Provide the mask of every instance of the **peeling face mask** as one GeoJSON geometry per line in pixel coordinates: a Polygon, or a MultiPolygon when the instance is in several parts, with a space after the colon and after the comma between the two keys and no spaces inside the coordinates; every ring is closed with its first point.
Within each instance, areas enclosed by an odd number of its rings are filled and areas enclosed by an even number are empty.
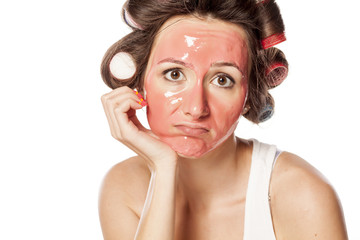
{"type": "Polygon", "coordinates": [[[147,115],[150,128],[162,141],[166,143],[182,156],[193,158],[199,158],[217,147],[232,135],[237,125],[240,116],[243,110],[247,95],[248,53],[245,34],[241,28],[232,24],[217,20],[202,20],[191,17],[177,17],[168,21],[156,37],[149,60],[148,66],[145,76],[145,89],[147,94],[146,99],[148,103],[147,115]]]}

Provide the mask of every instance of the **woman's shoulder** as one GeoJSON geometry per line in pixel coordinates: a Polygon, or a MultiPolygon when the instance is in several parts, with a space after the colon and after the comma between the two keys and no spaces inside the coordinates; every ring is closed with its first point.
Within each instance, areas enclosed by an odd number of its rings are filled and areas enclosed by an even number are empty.
{"type": "Polygon", "coordinates": [[[109,170],[105,176],[101,187],[100,194],[100,200],[106,201],[107,203],[116,205],[116,202],[121,202],[126,205],[130,208],[136,213],[141,213],[142,207],[146,197],[148,186],[150,179],[150,173],[144,161],[140,157],[136,156],[125,160],[115,165],[109,170]]]}
{"type": "Polygon", "coordinates": [[[286,190],[297,190],[293,189],[294,185],[301,188],[297,188],[299,191],[304,187],[306,188],[302,190],[309,190],[308,186],[312,186],[312,189],[318,187],[327,189],[332,187],[331,186],[327,179],[323,176],[321,172],[319,171],[305,160],[298,156],[292,153],[288,152],[282,152],[279,156],[274,167],[272,183],[276,186],[283,188],[277,189],[287,188],[286,190]]]}
{"type": "Polygon", "coordinates": [[[310,239],[318,237],[321,239],[346,239],[346,233],[341,205],[336,193],[334,189],[327,179],[315,168],[303,159],[296,155],[288,152],[283,152],[278,158],[273,171],[270,191],[271,197],[271,206],[274,224],[274,228],[278,230],[277,235],[281,235],[286,239],[310,239]]]}
{"type": "Polygon", "coordinates": [[[134,156],[134,157],[129,158],[122,161],[116,164],[107,172],[106,177],[114,177],[118,179],[120,178],[125,180],[126,179],[137,178],[145,175],[145,176],[150,174],[150,173],[147,166],[146,166],[145,162],[142,158],[138,156],[134,156]]]}

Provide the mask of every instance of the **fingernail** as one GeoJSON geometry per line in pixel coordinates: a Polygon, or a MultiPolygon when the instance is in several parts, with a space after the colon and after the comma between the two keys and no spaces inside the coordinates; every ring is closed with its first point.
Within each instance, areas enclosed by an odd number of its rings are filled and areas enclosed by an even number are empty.
{"type": "Polygon", "coordinates": [[[138,103],[142,106],[145,107],[143,106],[147,106],[147,104],[146,100],[144,100],[143,96],[136,90],[134,90],[135,94],[137,95],[140,100],[138,103]]]}
{"type": "Polygon", "coordinates": [[[147,103],[142,97],[138,103],[142,106],[145,107],[143,106],[147,106],[147,103]]]}

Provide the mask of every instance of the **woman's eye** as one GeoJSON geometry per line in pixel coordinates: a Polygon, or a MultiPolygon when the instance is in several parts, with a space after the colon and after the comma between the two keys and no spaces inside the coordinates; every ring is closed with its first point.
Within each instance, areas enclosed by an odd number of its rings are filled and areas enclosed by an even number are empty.
{"type": "Polygon", "coordinates": [[[234,85],[234,81],[231,77],[224,75],[219,75],[215,77],[211,82],[211,83],[216,85],[220,87],[229,88],[230,88],[234,85]]]}
{"type": "Polygon", "coordinates": [[[174,81],[179,81],[184,80],[184,76],[182,72],[180,70],[176,69],[172,70],[170,70],[166,72],[165,73],[165,77],[167,80],[174,81]]]}

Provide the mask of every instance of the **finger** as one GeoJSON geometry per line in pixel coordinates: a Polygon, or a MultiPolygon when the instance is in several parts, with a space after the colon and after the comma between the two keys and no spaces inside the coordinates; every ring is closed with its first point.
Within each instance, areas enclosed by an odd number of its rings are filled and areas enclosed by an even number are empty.
{"type": "Polygon", "coordinates": [[[134,116],[130,117],[129,118],[140,131],[149,132],[150,132],[150,130],[144,127],[135,114],[134,116]]]}
{"type": "Polygon", "coordinates": [[[110,112],[109,108],[110,110],[109,104],[110,106],[109,100],[106,95],[103,95],[101,98],[101,100],[106,117],[110,128],[111,135],[114,136],[113,133],[114,133],[113,130],[113,120],[111,116],[110,112]]]}
{"type": "MultiPolygon", "coordinates": [[[[139,104],[144,105],[144,101],[143,100],[139,101],[139,97],[132,91],[127,91],[121,94],[118,91],[118,94],[110,94],[104,97],[105,100],[106,98],[106,103],[107,101],[105,108],[107,111],[108,112],[112,110],[116,107],[121,104],[128,99],[133,99],[131,100],[139,102],[139,104]]],[[[132,117],[134,114],[135,116],[135,111],[129,111],[128,113],[129,117],[132,117]]]]}
{"type": "MultiPolygon", "coordinates": [[[[112,91],[106,94],[105,93],[105,97],[110,99],[115,97],[116,99],[119,96],[125,96],[125,94],[129,94],[133,96],[135,100],[137,96],[141,102],[146,102],[142,95],[136,90],[132,90],[132,89],[126,86],[124,87],[122,87],[115,89],[112,91]]],[[[144,105],[143,103],[142,105],[144,105]]]]}
{"type": "Polygon", "coordinates": [[[119,127],[119,131],[120,137],[121,138],[123,139],[129,137],[127,136],[133,137],[131,136],[136,135],[139,130],[132,120],[134,120],[134,119],[138,121],[135,114],[130,120],[128,113],[131,110],[135,111],[136,110],[141,109],[142,107],[138,102],[133,100],[134,99],[129,99],[125,101],[120,105],[119,105],[114,109],[112,118],[114,119],[115,125],[119,127]]]}
{"type": "MultiPolygon", "coordinates": [[[[143,127],[137,118],[133,121],[124,117],[124,110],[120,106],[115,110],[118,123],[120,127],[121,136],[122,142],[130,148],[139,155],[145,158],[151,158],[155,156],[159,157],[160,156],[167,153],[160,150],[170,148],[164,143],[158,140],[152,132],[143,127]]],[[[135,108],[138,103],[131,102],[129,107],[135,108]]]]}
{"type": "Polygon", "coordinates": [[[139,101],[139,99],[137,95],[132,90],[128,91],[118,91],[114,90],[114,91],[104,95],[102,98],[103,102],[106,102],[112,104],[112,107],[116,106],[120,104],[125,100],[128,99],[132,99],[135,101],[139,101]]]}
{"type": "Polygon", "coordinates": [[[118,140],[122,141],[123,139],[124,134],[122,133],[124,129],[128,128],[133,130],[134,131],[133,125],[129,118],[129,114],[131,115],[135,115],[135,111],[143,107],[134,100],[132,99],[125,99],[122,103],[111,107],[109,110],[109,114],[111,121],[111,130],[113,137],[117,139],[118,140]],[[120,120],[121,118],[121,121],[117,121],[120,120]]]}
{"type": "Polygon", "coordinates": [[[124,87],[121,87],[114,89],[108,93],[104,95],[110,96],[109,97],[118,95],[122,95],[126,93],[130,93],[134,91],[130,88],[126,86],[122,86],[124,87]]]}
{"type": "MultiPolygon", "coordinates": [[[[130,88],[126,87],[122,87],[114,90],[113,91],[102,96],[101,100],[102,100],[103,107],[109,124],[111,133],[114,138],[117,138],[122,135],[118,134],[120,130],[117,124],[114,113],[113,112],[116,107],[131,99],[132,101],[137,102],[138,98],[136,94],[130,88]]],[[[135,111],[129,115],[135,115],[135,111]]]]}

